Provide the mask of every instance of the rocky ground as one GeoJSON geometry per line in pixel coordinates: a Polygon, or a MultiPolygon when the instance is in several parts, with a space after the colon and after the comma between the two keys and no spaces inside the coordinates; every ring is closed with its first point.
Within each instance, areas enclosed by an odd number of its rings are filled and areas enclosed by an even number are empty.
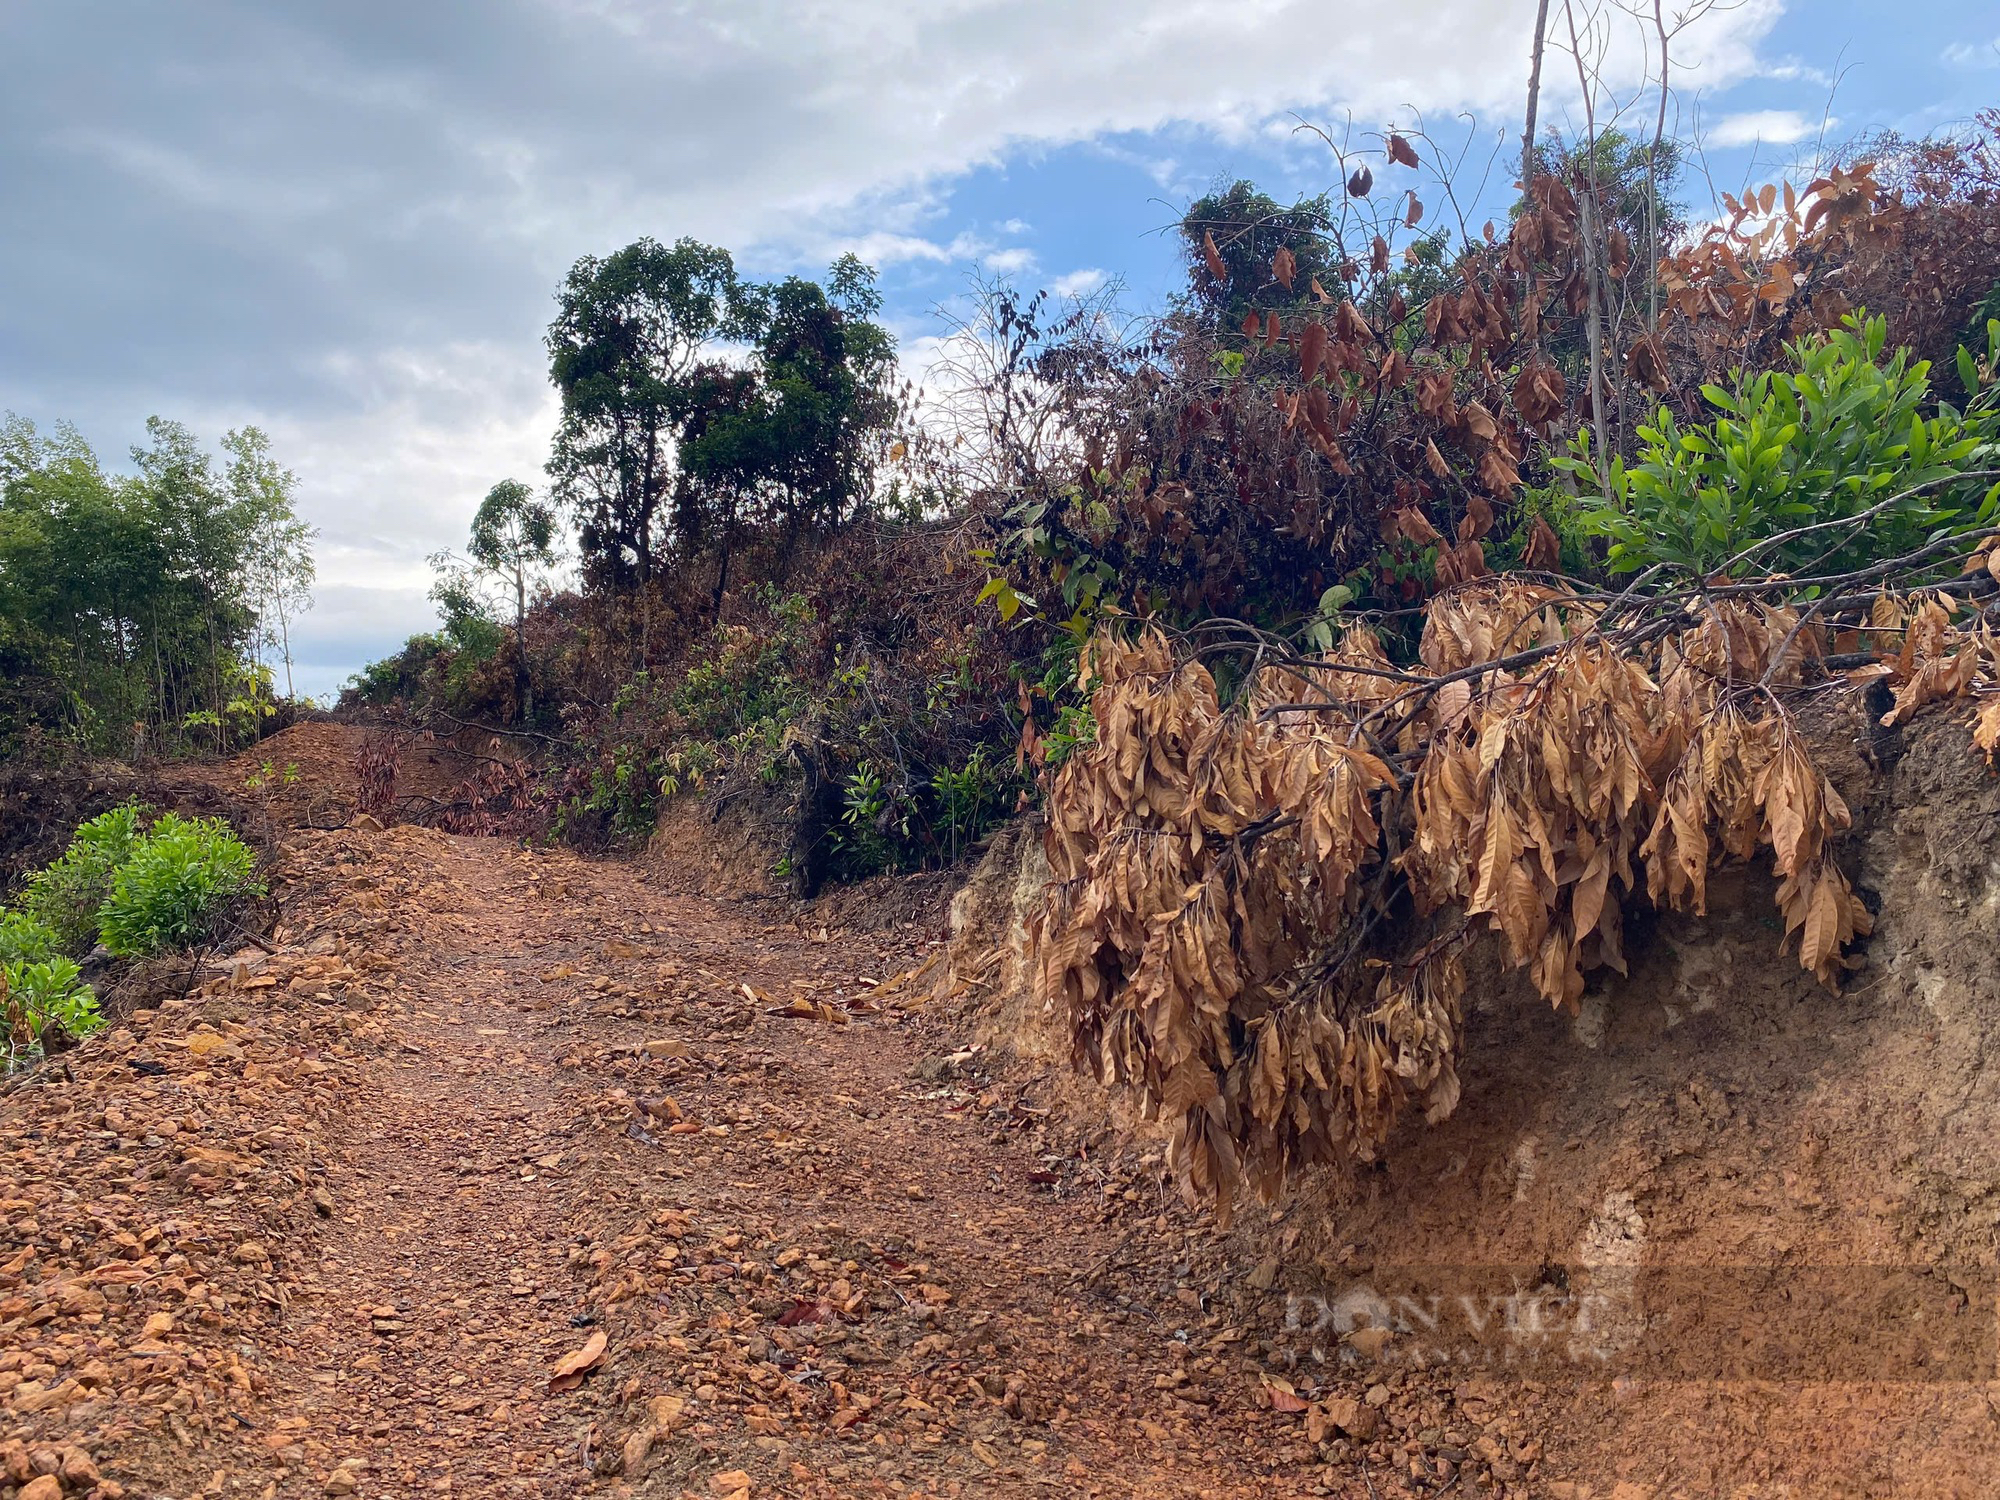
{"type": "Polygon", "coordinates": [[[188,987],[8,1086],[0,1105],[0,1468],[22,1496],[571,1495],[1393,1494],[1531,1466],[1534,1454],[1468,1420],[1445,1442],[1449,1395],[1355,1376],[1339,1387],[1272,1372],[1254,1309],[1274,1310],[1271,1267],[1233,1278],[1208,1224],[1162,1194],[1155,1157],[1102,1152],[1037,1101],[1032,1087],[991,1080],[961,1035],[880,983],[925,956],[929,927],[863,935],[784,923],[659,889],[639,867],[406,828],[289,833],[279,853],[280,924],[268,944],[213,961],[188,987]]]}
{"type": "MultiPolygon", "coordinates": [[[[1912,1293],[1930,1341],[1870,1395],[1865,1363],[1734,1382],[1544,1367],[1429,1366],[1327,1297],[1403,1257],[1518,1267],[1535,1299],[1573,1306],[1578,1276],[1627,1276],[1647,1233],[1705,1265],[1749,1256],[1702,1237],[1755,1220],[1755,1259],[1937,1257],[1905,1236],[1860,1156],[1839,1169],[1845,1078],[1875,1080],[1895,1036],[1911,1038],[1899,1073],[1940,1072],[1934,1044],[1862,987],[1842,1003],[1751,966],[1759,1005],[1674,1023],[1633,1002],[1591,1052],[1547,1014],[1523,1012],[1468,1067],[1468,1105],[1382,1170],[1219,1227],[1162,1186],[1158,1153],[1067,1080],[975,1046],[992,1022],[896,979],[939,952],[936,912],[883,927],[848,909],[706,899],[666,865],[597,860],[410,827],[301,828],[341,798],[275,807],[277,927],[237,953],[161,967],[103,1036],[0,1083],[0,1500],[76,1497],[497,1496],[1550,1496],[1560,1500],[1992,1493],[1991,1331],[1960,1370],[1935,1317],[1990,1325],[1990,1286],[1970,1280],[1912,1293]],[[1812,1090],[1788,1085],[1758,1048],[1811,1063],[1812,1090]],[[1806,1129],[1785,1112],[1794,1091],[1816,1112],[1806,1129]]],[[[346,729],[298,728],[281,752],[337,777],[346,729]]],[[[1756,903],[1730,951],[1778,964],[1756,903]]]]}

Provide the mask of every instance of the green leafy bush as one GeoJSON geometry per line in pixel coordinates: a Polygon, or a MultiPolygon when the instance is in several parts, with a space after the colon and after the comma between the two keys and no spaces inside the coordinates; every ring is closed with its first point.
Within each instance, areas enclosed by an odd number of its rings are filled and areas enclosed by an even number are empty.
{"type": "Polygon", "coordinates": [[[44,962],[59,955],[59,941],[55,933],[43,923],[22,912],[0,912],[0,965],[44,962]]]}
{"type": "Polygon", "coordinates": [[[904,846],[910,835],[910,804],[871,761],[864,760],[850,774],[843,790],[843,807],[839,826],[832,834],[837,862],[851,878],[901,868],[904,846]]]}
{"type": "Polygon", "coordinates": [[[811,606],[801,595],[764,587],[754,597],[767,622],[759,632],[735,625],[716,626],[706,658],[695,663],[668,695],[668,711],[685,736],[699,740],[775,747],[785,726],[795,721],[807,706],[808,695],[798,676],[814,617],[811,606]]]}
{"type": "Polygon", "coordinates": [[[642,746],[624,742],[610,747],[605,762],[591,768],[589,789],[581,803],[588,810],[606,815],[615,834],[629,838],[640,837],[651,831],[656,817],[658,796],[666,794],[666,786],[672,774],[642,746]]]}
{"type": "Polygon", "coordinates": [[[149,810],[134,801],[112,809],[80,825],[62,857],[29,878],[20,903],[23,913],[53,933],[57,950],[75,956],[86,952],[98,939],[98,914],[112,888],[117,871],[129,858],[140,839],[140,822],[149,810]]]}
{"type": "Polygon", "coordinates": [[[1963,411],[1931,397],[1928,362],[1911,363],[1907,349],[1885,355],[1885,320],[1850,317],[1845,328],[1786,346],[1795,370],[1737,374],[1733,389],[1703,387],[1716,418],[1683,429],[1663,407],[1652,426],[1639,428],[1640,448],[1632,462],[1611,461],[1608,497],[1602,492],[1587,430],[1554,463],[1575,478],[1579,520],[1587,530],[1610,541],[1607,563],[1618,574],[1664,564],[1704,577],[1728,567],[1732,572],[1825,576],[1912,552],[1939,536],[1992,523],[2000,491],[1975,473],[2000,466],[2000,417],[1993,385],[1985,386],[1963,411]],[[1779,534],[1837,519],[1855,523],[1777,542],[1779,534]],[[1739,554],[1763,540],[1772,544],[1739,561],[1739,554]]]}
{"type": "Polygon", "coordinates": [[[945,838],[947,860],[955,863],[964,848],[976,842],[984,833],[1010,811],[1006,800],[1007,792],[1018,784],[1006,768],[993,764],[984,746],[979,746],[959,769],[941,768],[931,777],[931,787],[945,838]]]}
{"type": "Polygon", "coordinates": [[[102,1027],[96,996],[92,988],[80,982],[78,965],[66,957],[56,955],[39,961],[19,960],[0,964],[0,980],[4,980],[4,994],[0,994],[0,1008],[4,1008],[8,1043],[13,1047],[41,1044],[51,1027],[77,1040],[102,1027]]]}
{"type": "Polygon", "coordinates": [[[228,826],[217,819],[183,819],[171,813],[162,815],[119,870],[100,914],[102,942],[117,956],[144,957],[166,949],[191,946],[213,935],[219,922],[238,899],[256,892],[253,855],[228,826]]]}
{"type": "Polygon", "coordinates": [[[101,1025],[94,991],[80,982],[78,966],[59,951],[59,938],[47,925],[22,912],[0,913],[0,1013],[4,1013],[5,1043],[11,1048],[38,1044],[51,1025],[75,1039],[91,1033],[101,1025]]]}

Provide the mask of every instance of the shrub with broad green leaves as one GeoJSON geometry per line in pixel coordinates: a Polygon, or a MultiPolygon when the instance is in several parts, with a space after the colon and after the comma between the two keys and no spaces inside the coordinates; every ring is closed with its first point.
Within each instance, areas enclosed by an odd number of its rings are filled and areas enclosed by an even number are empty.
{"type": "Polygon", "coordinates": [[[60,944],[56,934],[44,923],[22,911],[0,912],[0,965],[25,962],[40,963],[58,956],[60,944]]]}
{"type": "Polygon", "coordinates": [[[119,869],[99,914],[101,939],[113,955],[142,958],[171,948],[187,948],[213,937],[238,901],[262,892],[254,879],[254,856],[222,820],[206,818],[183,819],[170,812],[161,816],[119,869]]]}
{"type": "Polygon", "coordinates": [[[1630,573],[1661,564],[1704,578],[1726,569],[1733,573],[1825,577],[1908,554],[1951,534],[1993,524],[2000,499],[1991,471],[2000,469],[2000,385],[1980,382],[1978,363],[1961,351],[1961,374],[1979,390],[1963,409],[1934,399],[1926,361],[1912,363],[1907,349],[1887,353],[1885,320],[1850,316],[1843,328],[1786,346],[1795,369],[1738,374],[1732,388],[1704,386],[1714,419],[1682,427],[1665,407],[1638,434],[1641,446],[1630,462],[1614,458],[1603,483],[1586,429],[1554,464],[1572,475],[1582,527],[1610,542],[1607,561],[1613,573],[1630,573]],[[1784,539],[1785,534],[1830,522],[1846,522],[1784,539]]]}
{"type": "Polygon", "coordinates": [[[18,910],[0,912],[0,1043],[11,1052],[42,1047],[51,1031],[76,1040],[102,1027],[97,998],[72,957],[100,941],[116,956],[138,958],[197,943],[214,935],[241,899],[258,893],[252,853],[226,824],[216,819],[185,819],[168,812],[142,828],[148,809],[128,803],[81,824],[62,857],[29,878],[18,910]]]}
{"type": "Polygon", "coordinates": [[[57,956],[44,961],[0,964],[0,1010],[4,1013],[9,1048],[42,1045],[51,1029],[78,1040],[103,1026],[94,989],[80,981],[78,965],[67,957],[57,956]]]}
{"type": "Polygon", "coordinates": [[[98,941],[98,914],[113,888],[115,875],[132,853],[141,837],[140,823],[150,810],[133,801],[96,816],[78,827],[63,856],[29,878],[20,902],[21,912],[53,933],[57,951],[73,956],[85,954],[98,941]]]}
{"type": "Polygon", "coordinates": [[[52,1026],[74,1039],[83,1037],[101,1026],[94,990],[80,982],[78,966],[59,951],[58,937],[46,925],[21,912],[0,913],[0,1017],[4,1017],[5,1044],[11,1049],[38,1045],[52,1026]]]}

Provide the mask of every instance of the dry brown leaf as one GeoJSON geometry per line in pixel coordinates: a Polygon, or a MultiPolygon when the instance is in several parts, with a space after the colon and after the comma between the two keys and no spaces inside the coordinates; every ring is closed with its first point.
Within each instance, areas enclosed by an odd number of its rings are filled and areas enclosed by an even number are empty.
{"type": "Polygon", "coordinates": [[[1975,746],[1984,752],[1990,768],[1995,762],[1996,752],[2000,752],[2000,695],[1987,698],[1977,714],[1973,736],[1975,746]]]}
{"type": "Polygon", "coordinates": [[[1560,539],[1544,518],[1537,516],[1532,524],[1529,539],[1522,552],[1522,566],[1531,570],[1554,571],[1560,566],[1560,539]]]}
{"type": "Polygon", "coordinates": [[[1204,230],[1202,244],[1204,263],[1210,277],[1218,284],[1228,281],[1228,272],[1227,267],[1221,256],[1211,231],[1204,230]]]}
{"type": "Polygon", "coordinates": [[[1300,334],[1299,349],[1300,381],[1311,382],[1319,370],[1328,345],[1328,334],[1324,325],[1316,321],[1309,321],[1300,334]]]}
{"type": "MultiPolygon", "coordinates": [[[[1300,1163],[1370,1159],[1405,1109],[1441,1120],[1457,1103],[1464,944],[1484,925],[1550,1004],[1575,1007],[1593,968],[1623,969],[1623,914],[1636,898],[1701,910],[1711,863],[1769,849],[1780,876],[1779,905],[1805,966],[1830,985],[1870,919],[1828,851],[1850,814],[1780,712],[1750,717],[1726,685],[1796,673],[1812,637],[1793,610],[1723,600],[1658,649],[1653,672],[1592,634],[1597,606],[1556,584],[1488,577],[1477,536],[1494,518],[1485,500],[1467,506],[1461,541],[1447,546],[1415,504],[1384,513],[1385,537],[1431,538],[1444,591],[1426,604],[1420,670],[1441,677],[1505,659],[1521,666],[1413,694],[1370,631],[1349,629],[1311,682],[1268,668],[1227,708],[1208,670],[1155,631],[1093,640],[1081,664],[1100,734],[1057,773],[1045,839],[1055,881],[1036,923],[1038,994],[1069,1022],[1076,1060],[1170,1128],[1170,1161],[1186,1192],[1226,1215],[1242,1185],[1270,1194],[1300,1163]],[[1420,951],[1341,952],[1376,877],[1404,876],[1420,911],[1443,926],[1420,951]],[[1408,792],[1352,729],[1407,703],[1397,749],[1412,754],[1408,792]],[[1270,713],[1312,702],[1315,714],[1270,713]],[[1530,664],[1529,647],[1556,651],[1530,664]]],[[[1940,605],[1899,606],[1913,672],[1977,659],[1940,605]]],[[[2000,712],[1982,702],[1980,749],[2000,741],[2000,712]]]]}
{"type": "Polygon", "coordinates": [[[582,1347],[559,1360],[552,1370],[547,1388],[551,1394],[576,1388],[588,1374],[594,1371],[603,1363],[608,1343],[607,1334],[601,1329],[594,1332],[582,1347]]]}
{"type": "Polygon", "coordinates": [[[1260,1378],[1263,1391],[1270,1408],[1279,1413],[1294,1414],[1306,1411],[1311,1403],[1298,1396],[1290,1381],[1265,1372],[1260,1378]]]}

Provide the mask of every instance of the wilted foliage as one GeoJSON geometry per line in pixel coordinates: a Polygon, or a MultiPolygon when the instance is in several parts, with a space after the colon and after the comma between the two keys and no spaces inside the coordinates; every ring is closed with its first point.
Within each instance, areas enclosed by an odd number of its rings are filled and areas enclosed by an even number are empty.
{"type": "MultiPolygon", "coordinates": [[[[1009,501],[994,570],[1007,585],[1002,602],[1033,601],[1047,618],[1085,628],[1098,600],[1182,620],[1220,614],[1283,627],[1312,612],[1330,587],[1394,607],[1518,563],[1544,570],[1584,542],[1521,501],[1523,484],[1602,495],[1606,511],[1623,506],[1617,464],[1651,432],[1714,418],[1713,395],[1753,383],[1794,354],[1859,369],[1878,357],[1897,402],[1875,444],[1898,443],[1914,402],[1931,410],[1922,366],[1893,352],[1922,316],[1963,328],[1977,296],[1986,195],[1975,179],[1989,157],[1968,146],[1926,174],[1896,166],[1892,185],[1866,159],[1829,169],[1802,189],[1772,186],[1727,201],[1725,219],[1656,259],[1629,229],[1659,215],[1618,203],[1670,180],[1632,185],[1575,152],[1546,152],[1505,227],[1440,224],[1423,203],[1455,203],[1450,151],[1417,133],[1388,137],[1379,152],[1341,152],[1340,170],[1367,181],[1285,211],[1239,191],[1196,205],[1182,226],[1191,273],[1187,296],[1143,338],[1109,335],[1103,316],[1052,318],[1033,302],[999,307],[1005,357],[979,390],[1021,393],[988,421],[988,491],[1009,501]],[[1877,293],[1888,310],[1886,325],[1866,325],[1868,356],[1848,358],[1842,321],[1877,293]],[[1904,273],[1932,276],[1923,309],[1884,282],[1904,273]],[[1578,463],[1551,462],[1547,445],[1583,432],[1578,463]]],[[[1813,505],[1817,494],[1784,494],[1772,506],[1813,505]]],[[[1981,381],[1961,362],[1958,381],[1974,396],[1981,381]]],[[[1852,486],[1843,460],[1823,486],[1852,486]]],[[[1888,462],[1873,469],[1886,484],[1901,472],[1888,462]]],[[[1671,233],[1671,212],[1650,233],[1671,233]]]]}
{"type": "Polygon", "coordinates": [[[1846,299],[1889,317],[1895,341],[1942,370],[1948,368],[1959,343],[1982,347],[1986,319],[2000,315],[2000,110],[1986,109],[1960,129],[1914,141],[1887,132],[1864,137],[1841,154],[1847,162],[1875,162],[1875,176],[1900,200],[1903,210],[1895,241],[1887,254],[1847,270],[1846,299]]]}
{"type": "Polygon", "coordinates": [[[1091,684],[1099,738],[1055,777],[1046,839],[1054,880],[1039,918],[1039,998],[1068,1021],[1077,1059],[1175,1126],[1173,1158],[1187,1188],[1226,1211],[1240,1181],[1270,1191],[1298,1164],[1372,1158],[1407,1107],[1441,1119],[1457,1102],[1465,949],[1485,930],[1551,1005],[1574,1008],[1593,969],[1624,970],[1623,912],[1639,903],[1703,911],[1710,869],[1769,850],[1787,934],[1805,967],[1830,986],[1871,917],[1831,854],[1850,813],[1792,723],[1786,692],[1827,678],[1826,652],[1837,629],[1872,631],[1879,658],[1859,675],[1897,683],[1893,722],[1930,698],[1985,693],[1977,733],[1989,754],[2000,737],[2000,644],[1989,624],[1952,628],[1959,590],[1801,606],[1767,584],[1645,600],[1504,578],[1463,586],[1429,601],[1416,663],[1399,670],[1366,624],[1354,623],[1333,651],[1304,656],[1264,636],[1222,652],[1213,633],[1101,632],[1079,672],[1091,684]]]}

